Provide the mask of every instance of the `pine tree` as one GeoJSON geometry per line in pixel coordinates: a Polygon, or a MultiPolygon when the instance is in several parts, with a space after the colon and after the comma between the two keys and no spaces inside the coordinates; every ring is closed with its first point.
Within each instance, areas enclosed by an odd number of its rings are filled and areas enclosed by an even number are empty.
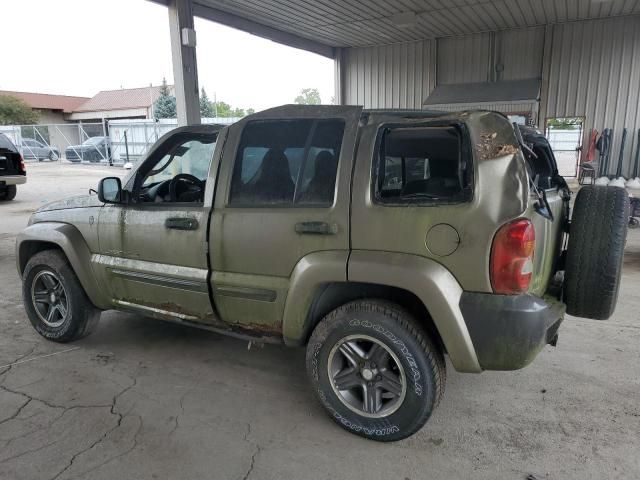
{"type": "Polygon", "coordinates": [[[205,91],[204,87],[202,87],[199,102],[200,100],[200,111],[201,117],[206,118],[210,118],[215,116],[213,107],[205,91]]]}
{"type": "Polygon", "coordinates": [[[169,89],[165,78],[164,77],[160,89],[160,94],[154,105],[154,115],[156,119],[165,118],[177,118],[176,107],[176,100],[174,96],[170,95],[169,89]]]}

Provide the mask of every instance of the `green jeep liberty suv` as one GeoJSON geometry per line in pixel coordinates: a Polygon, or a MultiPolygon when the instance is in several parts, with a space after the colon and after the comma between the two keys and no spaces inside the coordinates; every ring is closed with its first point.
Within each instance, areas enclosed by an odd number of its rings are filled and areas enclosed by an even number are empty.
{"type": "Polygon", "coordinates": [[[367,111],[355,106],[283,106],[251,115],[230,126],[198,126],[178,128],[162,137],[123,182],[113,176],[100,181],[97,194],[54,202],[36,211],[17,241],[17,265],[22,278],[25,310],[36,331],[49,340],[68,343],[89,333],[105,308],[130,311],[258,341],[306,347],[307,369],[313,389],[330,416],[345,429],[373,440],[390,441],[408,437],[423,426],[444,394],[446,354],[458,372],[519,369],[529,364],[545,344],[555,344],[564,313],[606,320],[613,312],[617,297],[630,203],[622,188],[584,187],[577,196],[571,225],[569,221],[570,191],[558,172],[553,154],[545,138],[533,129],[516,127],[500,113],[479,111],[452,114],[420,111],[367,111]]]}

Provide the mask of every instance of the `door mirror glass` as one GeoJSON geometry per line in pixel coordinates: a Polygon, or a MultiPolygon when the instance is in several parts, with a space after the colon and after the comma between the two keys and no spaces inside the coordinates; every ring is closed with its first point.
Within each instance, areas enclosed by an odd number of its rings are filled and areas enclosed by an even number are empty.
{"type": "Polygon", "coordinates": [[[121,201],[122,188],[120,179],[117,177],[108,177],[100,180],[98,188],[98,197],[101,202],[108,203],[120,203],[121,201]]]}

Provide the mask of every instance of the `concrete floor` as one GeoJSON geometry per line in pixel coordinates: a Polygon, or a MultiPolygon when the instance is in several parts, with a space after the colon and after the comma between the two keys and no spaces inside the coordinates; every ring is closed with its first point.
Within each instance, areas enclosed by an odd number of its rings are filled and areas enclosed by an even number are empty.
{"type": "Polygon", "coordinates": [[[105,312],[95,334],[75,344],[61,345],[45,341],[32,330],[22,306],[14,255],[15,234],[25,225],[30,212],[44,202],[95,188],[98,178],[123,170],[79,165],[30,164],[28,184],[19,188],[16,201],[0,204],[0,479],[255,479],[497,479],[565,479],[640,478],[640,231],[630,231],[620,303],[613,319],[603,322],[566,318],[557,348],[547,347],[530,367],[518,372],[463,375],[450,369],[444,400],[425,428],[406,441],[382,445],[348,434],[333,423],[316,402],[306,383],[303,351],[276,346],[247,349],[247,342],[128,314],[105,312]]]}

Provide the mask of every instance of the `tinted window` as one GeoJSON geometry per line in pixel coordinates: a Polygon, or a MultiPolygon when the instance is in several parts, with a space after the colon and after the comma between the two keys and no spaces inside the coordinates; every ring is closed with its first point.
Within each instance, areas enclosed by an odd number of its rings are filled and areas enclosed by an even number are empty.
{"type": "Polygon", "coordinates": [[[271,205],[291,206],[295,204],[306,205],[328,206],[333,203],[337,167],[344,128],[344,122],[337,120],[322,120],[302,119],[300,120],[258,121],[249,123],[245,126],[236,156],[231,188],[230,204],[258,206],[271,205]]]}
{"type": "Polygon", "coordinates": [[[468,182],[467,162],[463,157],[460,131],[453,127],[431,127],[427,128],[404,128],[386,129],[381,137],[376,185],[376,196],[379,201],[391,203],[396,202],[417,202],[442,200],[449,201],[460,201],[464,199],[465,187],[468,182]]]}

